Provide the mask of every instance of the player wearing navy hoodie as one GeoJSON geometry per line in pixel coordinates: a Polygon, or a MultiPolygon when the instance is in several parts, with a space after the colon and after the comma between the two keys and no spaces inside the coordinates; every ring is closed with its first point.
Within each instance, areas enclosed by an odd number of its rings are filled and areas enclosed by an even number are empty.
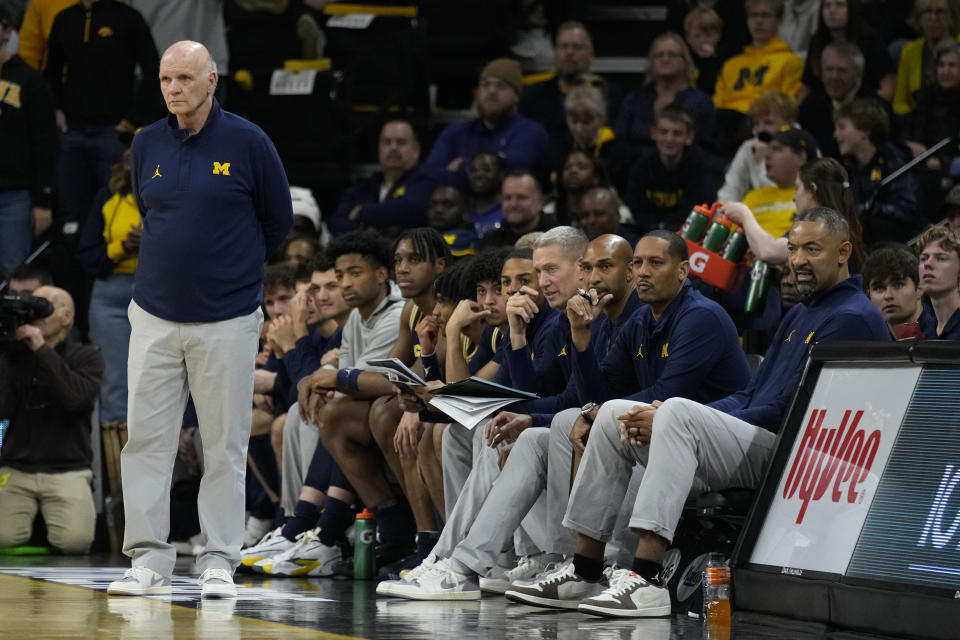
{"type": "Polygon", "coordinates": [[[263,264],[278,247],[293,223],[289,184],[274,146],[260,128],[222,109],[212,97],[218,78],[215,64],[203,44],[186,41],[173,44],[161,57],[159,83],[171,115],[136,134],[132,147],[132,187],[144,224],[130,318],[132,327],[129,364],[128,442],[122,453],[122,482],[127,516],[123,552],[132,558],[132,567],[107,590],[116,596],[169,593],[176,550],[167,541],[171,469],[177,452],[177,434],[189,392],[195,401],[204,448],[204,476],[198,500],[201,528],[208,542],[197,560],[203,597],[236,597],[232,574],[239,560],[244,531],[244,476],[252,399],[254,363],[262,321],[263,264]]]}
{"type": "Polygon", "coordinates": [[[809,348],[814,342],[841,340],[890,340],[890,335],[882,316],[862,292],[859,276],[850,276],[847,264],[852,250],[845,218],[832,209],[814,208],[797,215],[789,235],[790,262],[802,300],[784,318],[763,363],[744,390],[707,405],[678,397],[640,407],[633,402],[609,401],[598,413],[569,499],[564,525],[574,530],[578,538],[575,559],[535,582],[506,591],[507,598],[548,607],[575,608],[587,613],[621,617],[661,616],[670,614],[670,596],[659,580],[660,564],[691,488],[753,487],[759,482],[773,451],[776,434],[800,379],[809,348]],[[628,526],[640,535],[632,569],[618,569],[601,585],[604,542],[610,538],[633,468],[638,462],[646,467],[628,526]]]}

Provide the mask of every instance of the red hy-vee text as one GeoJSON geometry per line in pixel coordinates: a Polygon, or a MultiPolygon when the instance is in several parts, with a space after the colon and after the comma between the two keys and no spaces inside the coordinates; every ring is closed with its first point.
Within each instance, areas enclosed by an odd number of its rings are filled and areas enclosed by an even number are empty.
{"type": "Polygon", "coordinates": [[[817,501],[826,496],[835,503],[839,503],[845,492],[847,503],[855,503],[858,499],[857,487],[866,479],[876,456],[881,438],[881,430],[874,430],[869,435],[859,426],[864,410],[846,410],[838,427],[823,427],[827,409],[814,409],[812,413],[795,456],[790,465],[790,469],[783,491],[783,497],[788,500],[797,495],[801,503],[796,523],[802,523],[810,501],[817,501]]]}

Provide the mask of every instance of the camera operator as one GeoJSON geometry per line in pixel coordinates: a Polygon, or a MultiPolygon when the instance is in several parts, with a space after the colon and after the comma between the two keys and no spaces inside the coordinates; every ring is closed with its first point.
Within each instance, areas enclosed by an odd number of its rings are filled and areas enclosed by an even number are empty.
{"type": "Polygon", "coordinates": [[[92,478],[90,420],[104,370],[103,358],[96,349],[68,339],[74,318],[74,303],[67,291],[51,286],[41,286],[33,292],[34,296],[44,298],[53,305],[53,313],[16,328],[16,343],[5,345],[0,355],[0,421],[9,420],[0,455],[0,547],[24,544],[30,539],[34,518],[39,508],[46,523],[50,543],[64,553],[85,553],[93,541],[96,515],[90,484],[92,478]]]}

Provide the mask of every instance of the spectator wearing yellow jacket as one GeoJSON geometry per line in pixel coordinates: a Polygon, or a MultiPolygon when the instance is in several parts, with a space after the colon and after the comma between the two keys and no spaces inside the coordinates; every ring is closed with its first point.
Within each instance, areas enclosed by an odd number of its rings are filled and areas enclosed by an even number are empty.
{"type": "Polygon", "coordinates": [[[935,84],[936,68],[934,49],[941,40],[957,37],[960,29],[960,9],[956,3],[949,0],[917,0],[914,9],[915,20],[919,26],[922,37],[908,42],[902,49],[898,66],[896,87],[893,102],[893,110],[895,114],[902,115],[912,111],[915,105],[914,93],[920,89],[935,84]]]}
{"type": "Polygon", "coordinates": [[[132,299],[134,276],[137,267],[141,228],[141,217],[131,191],[130,170],[130,153],[128,148],[120,162],[114,166],[108,186],[98,193],[83,226],[78,251],[78,258],[86,270],[96,276],[89,307],[90,340],[99,346],[104,357],[105,368],[100,397],[100,422],[126,422],[127,390],[127,359],[130,331],[127,309],[132,299]]]}
{"type": "Polygon", "coordinates": [[[45,65],[47,52],[47,44],[56,15],[69,6],[77,4],[77,0],[31,0],[26,8],[19,34],[19,55],[29,64],[36,69],[42,70],[45,65]]]}
{"type": "Polygon", "coordinates": [[[803,61],[792,51],[790,47],[776,36],[783,12],[782,0],[746,0],[747,26],[753,43],[746,46],[741,54],[732,57],[724,63],[716,84],[713,98],[716,109],[727,109],[746,114],[755,99],[771,90],[779,90],[795,98],[801,87],[803,61]]]}

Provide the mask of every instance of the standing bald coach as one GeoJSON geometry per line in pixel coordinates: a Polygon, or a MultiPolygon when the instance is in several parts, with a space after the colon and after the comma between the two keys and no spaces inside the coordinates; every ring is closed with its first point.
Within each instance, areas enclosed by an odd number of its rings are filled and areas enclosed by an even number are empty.
{"type": "Polygon", "coordinates": [[[215,64],[205,46],[185,40],[170,46],[160,59],[159,84],[170,115],[138,132],[132,144],[132,188],[144,223],[134,295],[129,311],[132,330],[129,361],[128,441],[121,458],[126,524],[123,552],[132,559],[132,567],[107,590],[112,595],[169,594],[176,551],[169,542],[169,492],[181,421],[189,392],[194,398],[203,445],[204,471],[198,502],[200,525],[208,543],[197,559],[203,597],[236,597],[233,579],[244,531],[244,483],[254,364],[263,319],[261,310],[263,264],[283,240],[292,224],[292,208],[286,176],[274,146],[260,128],[222,109],[213,96],[218,77],[215,64]]]}

